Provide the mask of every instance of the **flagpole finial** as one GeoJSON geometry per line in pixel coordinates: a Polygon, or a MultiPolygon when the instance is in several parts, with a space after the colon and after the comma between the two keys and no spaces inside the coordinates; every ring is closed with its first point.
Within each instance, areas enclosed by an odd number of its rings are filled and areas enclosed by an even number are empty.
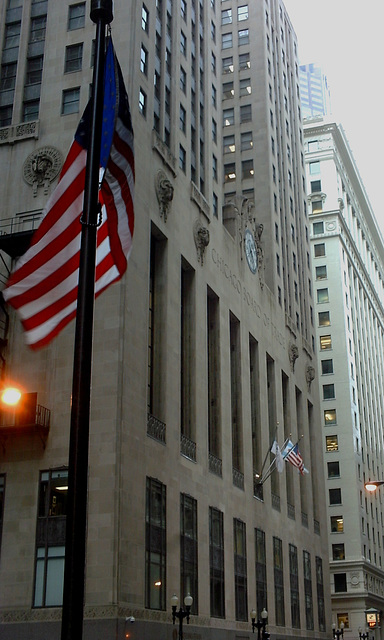
{"type": "Polygon", "coordinates": [[[91,0],[91,7],[90,14],[91,20],[96,23],[101,20],[106,24],[110,24],[113,19],[113,15],[112,0],[91,0]]]}

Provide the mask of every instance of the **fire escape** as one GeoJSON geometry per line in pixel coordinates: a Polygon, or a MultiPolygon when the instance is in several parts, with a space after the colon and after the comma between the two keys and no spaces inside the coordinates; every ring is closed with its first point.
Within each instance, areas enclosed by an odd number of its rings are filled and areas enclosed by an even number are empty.
{"type": "MultiPolygon", "coordinates": [[[[37,434],[40,438],[44,447],[48,436],[50,425],[50,410],[37,403],[37,392],[23,393],[19,404],[12,408],[0,407],[0,439],[4,451],[7,439],[24,434],[37,434]]],[[[28,248],[34,231],[37,227],[41,217],[40,212],[0,221],[0,289],[4,287],[10,273],[11,261],[23,255],[28,248]]],[[[6,304],[0,292],[0,376],[1,386],[4,386],[6,377],[6,349],[8,344],[9,314],[6,304]]]]}

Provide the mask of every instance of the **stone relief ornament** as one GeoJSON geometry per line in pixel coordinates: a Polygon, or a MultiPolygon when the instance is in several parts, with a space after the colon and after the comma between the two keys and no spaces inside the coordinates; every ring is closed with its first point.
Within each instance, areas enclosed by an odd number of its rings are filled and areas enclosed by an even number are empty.
{"type": "Polygon", "coordinates": [[[297,345],[293,343],[289,343],[289,358],[292,372],[294,372],[295,364],[296,361],[299,356],[299,351],[297,345]]]}
{"type": "Polygon", "coordinates": [[[311,365],[308,364],[306,370],[306,378],[308,391],[310,391],[312,381],[315,379],[315,368],[311,365]]]}
{"type": "Polygon", "coordinates": [[[24,162],[23,169],[23,177],[26,183],[32,186],[33,190],[33,197],[37,196],[38,187],[43,186],[44,190],[44,195],[48,194],[50,184],[57,176],[62,168],[63,160],[61,152],[54,147],[46,146],[31,153],[24,162]]]}
{"type": "Polygon", "coordinates": [[[204,262],[204,254],[210,240],[210,236],[208,228],[203,226],[199,219],[197,220],[194,225],[193,229],[194,237],[197,253],[198,260],[202,266],[204,262]]]}
{"type": "Polygon", "coordinates": [[[160,215],[166,223],[172,200],[173,200],[174,189],[172,184],[163,170],[158,170],[156,177],[156,193],[159,204],[160,210],[160,215]]]}

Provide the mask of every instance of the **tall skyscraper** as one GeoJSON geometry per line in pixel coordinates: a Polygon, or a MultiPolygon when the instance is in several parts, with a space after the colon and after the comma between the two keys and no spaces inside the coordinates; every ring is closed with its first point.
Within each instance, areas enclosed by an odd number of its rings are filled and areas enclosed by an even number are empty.
{"type": "Polygon", "coordinates": [[[323,73],[321,67],[312,63],[310,64],[300,65],[299,69],[300,81],[300,93],[302,108],[302,113],[304,118],[308,118],[320,115],[325,115],[330,114],[331,108],[330,91],[328,85],[327,78],[323,73]]]}
{"type": "MultiPolygon", "coordinates": [[[[365,633],[367,620],[375,628],[375,616],[384,609],[384,542],[382,488],[374,494],[367,493],[364,484],[369,480],[383,481],[383,412],[384,270],[384,251],[383,240],[343,129],[331,121],[320,118],[308,122],[304,128],[308,193],[310,212],[314,287],[320,392],[327,508],[331,577],[332,617],[335,625],[351,632],[351,637],[358,637],[359,631],[365,633]]],[[[380,633],[376,624],[376,634],[380,633]]]]}
{"type": "MultiPolygon", "coordinates": [[[[172,594],[177,593],[181,604],[189,592],[193,599],[188,637],[222,640],[252,636],[251,611],[268,611],[268,631],[275,636],[329,638],[331,625],[326,521],[316,365],[308,215],[296,36],[283,4],[277,0],[238,3],[233,0],[115,0],[112,33],[130,99],[135,139],[135,234],[127,275],[97,299],[95,309],[90,438],[85,617],[85,637],[170,638],[172,594]],[[279,474],[271,448],[275,439],[281,448],[287,439],[298,445],[308,473],[302,474],[287,460],[279,474]]],[[[64,563],[68,453],[74,325],[68,326],[47,348],[31,353],[24,345],[19,319],[3,305],[2,346],[3,378],[22,384],[26,410],[3,414],[0,483],[1,497],[0,634],[5,640],[35,637],[59,637],[64,563]]],[[[94,27],[89,18],[90,2],[0,0],[3,51],[0,89],[1,227],[0,245],[4,279],[13,259],[24,252],[30,231],[40,217],[91,91],[94,27]]]]}

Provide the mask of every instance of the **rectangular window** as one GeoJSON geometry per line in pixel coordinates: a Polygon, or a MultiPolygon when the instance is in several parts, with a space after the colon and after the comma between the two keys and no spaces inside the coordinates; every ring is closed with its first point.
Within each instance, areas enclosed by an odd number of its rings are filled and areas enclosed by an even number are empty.
{"type": "Polygon", "coordinates": [[[297,548],[294,544],[289,544],[289,556],[290,578],[291,609],[291,613],[292,627],[299,629],[300,627],[300,607],[299,588],[298,565],[298,561],[297,548]]]}
{"type": "Polygon", "coordinates": [[[186,131],[186,110],[180,103],[179,116],[179,123],[180,129],[184,134],[186,131]]]}
{"type": "Polygon", "coordinates": [[[324,224],[321,220],[321,222],[314,222],[313,225],[313,234],[316,235],[324,233],[324,224]]]}
{"type": "Polygon", "coordinates": [[[8,91],[14,89],[15,85],[16,77],[17,65],[16,61],[11,63],[2,65],[1,69],[0,90],[3,91],[8,91]]]}
{"type": "Polygon", "coordinates": [[[341,488],[331,488],[333,489],[329,489],[329,504],[332,505],[338,505],[342,504],[341,497],[341,488]]]}
{"type": "Polygon", "coordinates": [[[223,152],[226,153],[231,153],[235,152],[235,138],[234,134],[229,136],[224,136],[223,139],[223,152]]]}
{"type": "Polygon", "coordinates": [[[320,280],[328,278],[327,277],[327,269],[326,265],[319,265],[321,266],[317,266],[315,269],[316,280],[320,280]]]}
{"type": "Polygon", "coordinates": [[[344,531],[344,523],[342,514],[337,516],[331,516],[330,520],[331,524],[331,532],[334,533],[343,533],[344,531]]]}
{"type": "Polygon", "coordinates": [[[327,465],[328,474],[328,478],[339,477],[340,477],[340,472],[339,461],[335,461],[333,462],[328,462],[327,465]]]}
{"type": "Polygon", "coordinates": [[[342,543],[338,544],[333,544],[332,547],[332,560],[345,560],[345,550],[344,545],[345,544],[342,543]]]}
{"type": "Polygon", "coordinates": [[[68,21],[68,30],[73,30],[81,28],[85,26],[85,11],[86,3],[82,2],[77,4],[69,6],[68,21]]]}
{"type": "Polygon", "coordinates": [[[224,33],[226,34],[222,34],[222,49],[227,49],[232,47],[233,46],[232,37],[232,33],[224,33]]]}
{"type": "Polygon", "coordinates": [[[235,163],[229,163],[224,165],[224,182],[227,183],[235,180],[236,178],[236,167],[235,163]]]}
{"type": "Polygon", "coordinates": [[[10,23],[5,26],[4,42],[3,49],[8,50],[14,48],[18,48],[20,40],[21,22],[16,22],[14,23],[10,23]]]}
{"type": "Polygon", "coordinates": [[[320,303],[325,303],[329,302],[329,295],[328,288],[317,289],[317,302],[320,303]]]}
{"type": "Polygon", "coordinates": [[[34,99],[36,100],[23,101],[22,122],[28,122],[33,121],[38,119],[39,113],[39,109],[40,99],[34,99]]]}
{"type": "Polygon", "coordinates": [[[225,618],[225,602],[224,579],[224,540],[223,513],[217,509],[209,507],[209,534],[210,556],[210,614],[212,617],[225,618]]]}
{"type": "Polygon", "coordinates": [[[209,470],[219,476],[222,476],[221,459],[220,407],[217,399],[220,395],[220,333],[219,298],[214,294],[212,290],[208,289],[207,292],[207,365],[208,369],[207,373],[208,393],[208,432],[209,454],[209,470]]]}
{"type": "Polygon", "coordinates": [[[180,414],[181,436],[181,450],[182,454],[196,461],[196,446],[194,441],[195,437],[193,414],[194,394],[194,384],[193,380],[194,362],[193,355],[194,351],[193,346],[195,338],[194,307],[195,291],[194,279],[195,272],[183,258],[181,266],[181,310],[180,325],[181,329],[180,344],[180,414]]]}
{"type": "Polygon", "coordinates": [[[338,451],[338,436],[336,435],[332,435],[330,436],[326,436],[326,450],[327,452],[338,451]]]}
{"type": "MultiPolygon", "coordinates": [[[[26,75],[25,84],[26,87],[32,85],[41,84],[43,67],[43,56],[37,56],[39,57],[29,58],[27,61],[26,75]]],[[[40,94],[40,91],[37,92],[40,94]]]]}
{"type": "Polygon", "coordinates": [[[180,535],[180,547],[181,597],[182,603],[185,597],[189,594],[193,596],[193,602],[191,612],[196,616],[198,612],[198,550],[197,527],[197,501],[190,496],[182,493],[180,496],[180,524],[181,528],[180,535]]]}
{"type": "Polygon", "coordinates": [[[238,46],[249,44],[249,31],[248,29],[238,30],[238,46]]]}
{"type": "Polygon", "coordinates": [[[67,510],[68,470],[64,469],[52,470],[40,473],[36,538],[37,542],[36,551],[35,578],[33,607],[62,606],[64,571],[65,543],[65,530],[67,510]]]}
{"type": "Polygon", "coordinates": [[[83,44],[82,43],[73,45],[66,47],[64,72],[67,73],[71,72],[80,71],[82,67],[83,48],[83,44]]]}
{"type": "Polygon", "coordinates": [[[234,124],[234,108],[229,108],[231,109],[224,109],[223,112],[223,122],[224,126],[229,126],[234,124]]]}
{"type": "Polygon", "coordinates": [[[323,385],[323,400],[335,399],[335,388],[334,384],[325,384],[327,385],[323,385]]]}
{"type": "Polygon", "coordinates": [[[326,631],[325,614],[324,586],[323,573],[322,558],[316,556],[316,577],[317,595],[318,611],[318,615],[319,631],[326,631]]]}
{"type": "Polygon", "coordinates": [[[222,70],[223,74],[233,73],[234,69],[233,64],[233,57],[231,56],[229,57],[224,57],[222,60],[222,70]]]}
{"type": "Polygon", "coordinates": [[[244,79],[240,79],[240,96],[246,96],[252,93],[251,82],[250,78],[246,78],[244,79]]]}
{"type": "Polygon", "coordinates": [[[320,163],[319,161],[309,162],[309,169],[310,175],[315,175],[320,173],[320,163]]]}
{"type": "Polygon", "coordinates": [[[245,523],[237,519],[234,519],[234,565],[235,587],[235,608],[236,620],[243,621],[247,621],[248,617],[247,598],[247,566],[246,543],[246,527],[245,523]]]}
{"type": "Polygon", "coordinates": [[[330,312],[328,311],[324,311],[326,312],[319,312],[318,315],[318,320],[319,326],[330,326],[330,312]]]}
{"type": "MultiPolygon", "coordinates": [[[[320,213],[323,209],[323,203],[321,199],[315,199],[317,200],[312,200],[312,212],[313,214],[320,213]]],[[[324,233],[322,232],[324,231],[318,231],[320,230],[315,231],[315,224],[317,224],[318,223],[314,223],[313,228],[314,226],[314,234],[324,233]]]]}
{"type": "Polygon", "coordinates": [[[251,105],[245,105],[240,107],[240,123],[244,123],[252,121],[252,109],[251,105]]]}
{"type": "Polygon", "coordinates": [[[229,323],[230,343],[230,389],[231,411],[232,441],[232,463],[233,469],[243,473],[242,432],[241,385],[241,359],[240,336],[240,322],[234,315],[230,313],[229,323]]]}
{"type": "Polygon", "coordinates": [[[277,626],[285,626],[285,614],[284,591],[283,559],[282,540],[276,537],[273,537],[273,552],[274,574],[275,611],[275,622],[277,626]]]}
{"type": "Polygon", "coordinates": [[[141,22],[142,30],[148,33],[149,27],[149,13],[145,5],[143,3],[142,7],[141,22]]]}
{"type": "Polygon", "coordinates": [[[181,170],[185,173],[186,171],[186,151],[181,144],[180,146],[179,144],[179,166],[181,170]]]}
{"type": "Polygon", "coordinates": [[[242,161],[242,179],[248,179],[253,177],[254,173],[253,163],[253,159],[248,160],[242,161]]]}
{"type": "Polygon", "coordinates": [[[234,87],[233,82],[227,82],[222,85],[222,91],[223,99],[228,99],[233,97],[234,95],[234,87]]]}
{"type": "Polygon", "coordinates": [[[253,148],[253,136],[251,131],[247,132],[241,133],[241,151],[245,151],[253,148]]]}
{"type": "Polygon", "coordinates": [[[347,592],[347,584],[346,573],[335,573],[334,576],[334,587],[335,593],[343,592],[347,592]]]}
{"type": "Polygon", "coordinates": [[[328,409],[324,411],[324,422],[325,426],[329,426],[337,424],[337,418],[336,409],[328,409]]]}
{"type": "Polygon", "coordinates": [[[76,87],[78,88],[68,89],[63,91],[62,96],[62,109],[61,111],[62,115],[65,115],[73,113],[79,113],[80,93],[80,87],[76,87]]]}
{"type": "Polygon", "coordinates": [[[332,342],[331,337],[330,335],[326,335],[324,336],[320,336],[320,350],[327,350],[332,348],[332,342]]]}
{"type": "Polygon", "coordinates": [[[140,87],[139,92],[139,98],[138,102],[139,108],[139,112],[144,116],[142,117],[146,118],[147,106],[147,97],[145,92],[140,87]]]}
{"type": "Polygon", "coordinates": [[[140,70],[144,75],[148,76],[148,52],[145,47],[142,44],[141,47],[140,66],[140,70]]]}
{"type": "Polygon", "coordinates": [[[160,610],[165,610],[166,606],[165,602],[166,588],[166,486],[154,478],[147,477],[146,484],[146,521],[145,546],[146,550],[145,559],[145,608],[160,610]]]}
{"type": "Polygon", "coordinates": [[[248,9],[248,5],[238,6],[237,14],[238,22],[245,20],[247,20],[249,15],[248,9]]]}
{"type": "Polygon", "coordinates": [[[256,597],[257,611],[260,613],[264,608],[268,611],[267,598],[267,581],[266,558],[266,553],[265,532],[256,528],[255,531],[255,551],[256,573],[256,597]]]}
{"type": "Polygon", "coordinates": [[[321,365],[322,375],[333,374],[333,360],[331,359],[321,360],[321,365]]]}
{"type": "Polygon", "coordinates": [[[305,607],[306,615],[306,626],[307,630],[313,630],[314,628],[313,610],[312,589],[311,565],[311,561],[309,552],[303,550],[303,558],[304,580],[305,607]]]}
{"type": "Polygon", "coordinates": [[[239,54],[239,70],[246,70],[250,68],[250,53],[249,52],[245,53],[239,54]]]}
{"type": "Polygon", "coordinates": [[[46,15],[41,16],[37,17],[31,19],[30,32],[30,37],[29,42],[30,44],[36,42],[45,40],[46,28],[46,15]]]}
{"type": "Polygon", "coordinates": [[[222,10],[221,15],[221,23],[222,25],[231,24],[232,22],[232,10],[230,9],[225,9],[227,10],[222,10]]]}
{"type": "Polygon", "coordinates": [[[320,257],[325,256],[325,243],[314,244],[314,256],[316,257],[320,257]]]}

